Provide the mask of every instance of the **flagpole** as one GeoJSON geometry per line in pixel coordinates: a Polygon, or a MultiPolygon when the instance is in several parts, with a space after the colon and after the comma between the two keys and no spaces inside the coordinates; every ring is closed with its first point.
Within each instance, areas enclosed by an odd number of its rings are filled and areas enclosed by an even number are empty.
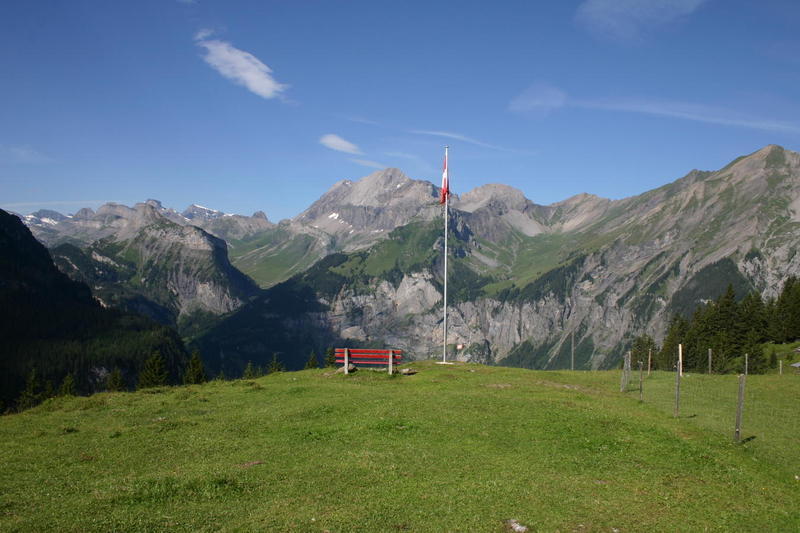
{"type": "MultiPolygon", "coordinates": [[[[443,357],[442,362],[446,364],[447,336],[447,277],[448,272],[447,268],[448,244],[448,219],[449,191],[445,194],[444,213],[444,271],[443,314],[443,357]]],[[[445,146],[445,165],[448,165],[448,146],[445,146]]],[[[449,187],[449,169],[445,168],[448,175],[448,189],[449,187]]]]}

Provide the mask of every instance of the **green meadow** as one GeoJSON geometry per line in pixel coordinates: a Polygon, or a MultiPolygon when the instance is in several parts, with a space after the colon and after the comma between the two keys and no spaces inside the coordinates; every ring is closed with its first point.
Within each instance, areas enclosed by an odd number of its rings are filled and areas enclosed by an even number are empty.
{"type": "Polygon", "coordinates": [[[0,417],[0,530],[7,531],[428,531],[501,532],[510,518],[536,531],[800,531],[800,437],[796,420],[777,423],[800,399],[800,375],[750,376],[743,444],[732,443],[736,376],[687,376],[681,417],[672,417],[674,374],[656,373],[645,380],[645,403],[638,402],[638,373],[626,392],[620,393],[620,372],[548,372],[465,364],[447,366],[415,361],[416,376],[393,376],[365,369],[347,377],[325,369],[273,374],[254,380],[217,381],[202,385],[54,399],[26,412],[0,417]]]}

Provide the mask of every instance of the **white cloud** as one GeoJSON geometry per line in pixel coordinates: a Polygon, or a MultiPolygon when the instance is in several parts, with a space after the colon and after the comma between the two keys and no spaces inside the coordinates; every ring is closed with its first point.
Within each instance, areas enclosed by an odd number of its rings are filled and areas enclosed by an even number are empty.
{"type": "Polygon", "coordinates": [[[544,113],[565,107],[612,111],[627,112],[681,119],[721,125],[743,127],[768,131],[800,132],[800,126],[796,124],[754,117],[733,110],[685,102],[636,98],[583,100],[568,97],[566,93],[555,87],[543,84],[535,84],[513,99],[509,105],[509,110],[521,113],[534,115],[544,113]]]}
{"type": "Polygon", "coordinates": [[[535,83],[512,100],[509,105],[509,110],[515,112],[534,112],[542,114],[546,114],[565,105],[567,100],[567,95],[562,91],[556,87],[542,83],[535,83]]]}
{"type": "Polygon", "coordinates": [[[362,153],[358,146],[334,134],[325,134],[318,140],[322,145],[333,150],[356,155],[360,155],[362,153]]]}
{"type": "Polygon", "coordinates": [[[594,109],[629,112],[668,117],[722,125],[743,127],[768,131],[800,132],[800,126],[795,124],[748,116],[732,110],[691,103],[670,101],[630,99],[628,100],[589,101],[575,101],[574,106],[594,109]]]}
{"type": "Polygon", "coordinates": [[[429,161],[414,154],[403,152],[389,151],[391,152],[384,152],[383,155],[394,158],[400,158],[405,159],[411,161],[419,167],[423,171],[427,173],[432,173],[437,172],[430,163],[429,161]]]}
{"type": "Polygon", "coordinates": [[[262,98],[269,99],[277,97],[289,87],[275,80],[269,67],[252,54],[236,48],[226,41],[206,38],[211,35],[210,30],[200,30],[195,36],[196,44],[205,49],[206,53],[203,57],[204,61],[223,76],[244,87],[262,98]]]}
{"type": "Polygon", "coordinates": [[[524,151],[507,148],[487,143],[458,133],[442,131],[422,130],[411,130],[410,133],[423,135],[434,136],[455,140],[494,150],[499,151],[517,153],[529,153],[524,151]]]}
{"type": "Polygon", "coordinates": [[[352,158],[350,161],[363,166],[372,168],[383,169],[388,167],[388,165],[370,160],[358,159],[352,158]]]}
{"type": "Polygon", "coordinates": [[[373,125],[377,126],[381,125],[377,122],[360,116],[350,115],[344,115],[340,114],[339,117],[351,122],[369,125],[373,125]]]}
{"type": "Polygon", "coordinates": [[[33,164],[46,163],[51,161],[51,158],[30,146],[26,145],[12,145],[6,146],[0,145],[0,160],[5,160],[20,163],[29,163],[33,164]]]}
{"type": "Polygon", "coordinates": [[[647,30],[673,21],[693,12],[709,0],[585,0],[578,8],[574,19],[580,24],[596,35],[622,41],[637,40],[647,30]]]}
{"type": "Polygon", "coordinates": [[[105,200],[86,200],[64,201],[43,201],[21,202],[4,203],[0,205],[1,208],[12,211],[17,209],[30,212],[42,209],[50,208],[60,212],[67,212],[77,207],[81,208],[86,207],[96,208],[110,201],[105,200]]]}
{"type": "Polygon", "coordinates": [[[202,28],[196,32],[194,36],[194,40],[199,41],[207,39],[215,33],[215,31],[211,29],[206,28],[202,28]]]}

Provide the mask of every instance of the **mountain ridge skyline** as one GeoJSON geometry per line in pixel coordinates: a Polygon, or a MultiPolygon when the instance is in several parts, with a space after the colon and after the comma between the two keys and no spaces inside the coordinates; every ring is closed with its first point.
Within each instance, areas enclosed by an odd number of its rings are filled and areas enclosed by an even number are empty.
{"type": "MultiPolygon", "coordinates": [[[[565,198],[547,203],[538,203],[527,195],[523,189],[506,184],[500,181],[489,181],[460,193],[452,192],[451,196],[456,202],[465,196],[493,186],[497,186],[519,192],[527,200],[540,207],[556,207],[570,204],[585,200],[618,202],[637,197],[647,192],[670,184],[679,179],[683,179],[695,172],[715,172],[725,167],[714,170],[702,170],[694,167],[680,177],[664,183],[648,190],[619,197],[605,197],[587,190],[572,194],[565,198]]],[[[142,201],[135,202],[129,207],[126,203],[115,201],[95,201],[100,204],[95,209],[87,205],[82,206],[73,213],[65,213],[55,209],[43,208],[25,213],[12,209],[6,210],[19,216],[27,217],[34,216],[40,211],[54,213],[71,218],[88,209],[95,212],[102,206],[121,206],[131,208],[138,204],[145,204],[149,202],[154,202],[164,209],[180,215],[189,220],[185,215],[194,207],[215,212],[222,216],[258,217],[262,215],[269,221],[276,224],[293,221],[301,217],[313,203],[293,216],[280,219],[274,222],[264,210],[258,209],[250,215],[227,212],[211,207],[204,206],[194,202],[187,203],[185,208],[179,211],[176,207],[163,207],[161,200],[150,197],[142,201]]],[[[394,167],[387,167],[356,178],[345,178],[336,181],[319,196],[321,198],[343,184],[352,183],[352,184],[365,183],[371,179],[396,171],[414,182],[432,185],[437,192],[440,188],[435,181],[422,178],[413,178],[404,172],[402,168],[394,167]]],[[[770,143],[752,152],[729,159],[728,166],[738,159],[753,155],[763,150],[767,150],[775,147],[794,153],[800,153],[779,144],[770,143]]],[[[451,190],[453,180],[451,175],[451,190]]]]}

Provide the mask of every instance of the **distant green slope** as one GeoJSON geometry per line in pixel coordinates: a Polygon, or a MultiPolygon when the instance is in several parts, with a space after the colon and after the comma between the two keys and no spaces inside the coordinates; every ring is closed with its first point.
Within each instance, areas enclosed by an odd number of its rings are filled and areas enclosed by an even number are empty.
{"type": "MultiPolygon", "coordinates": [[[[8,531],[423,531],[504,531],[504,521],[512,517],[535,531],[797,531],[800,527],[800,484],[794,463],[774,459],[769,448],[786,442],[760,431],[745,445],[731,445],[729,431],[706,426],[700,417],[675,419],[658,405],[636,403],[636,397],[618,393],[618,372],[539,372],[461,364],[449,367],[417,362],[418,375],[392,378],[366,370],[347,377],[323,370],[275,374],[263,378],[133,393],[100,394],[89,398],[57,399],[25,413],[0,418],[1,501],[0,529],[8,531]]],[[[775,406],[799,393],[800,379],[765,375],[751,390],[775,406]]],[[[711,376],[704,387],[723,391],[722,376],[711,376]]]]}

